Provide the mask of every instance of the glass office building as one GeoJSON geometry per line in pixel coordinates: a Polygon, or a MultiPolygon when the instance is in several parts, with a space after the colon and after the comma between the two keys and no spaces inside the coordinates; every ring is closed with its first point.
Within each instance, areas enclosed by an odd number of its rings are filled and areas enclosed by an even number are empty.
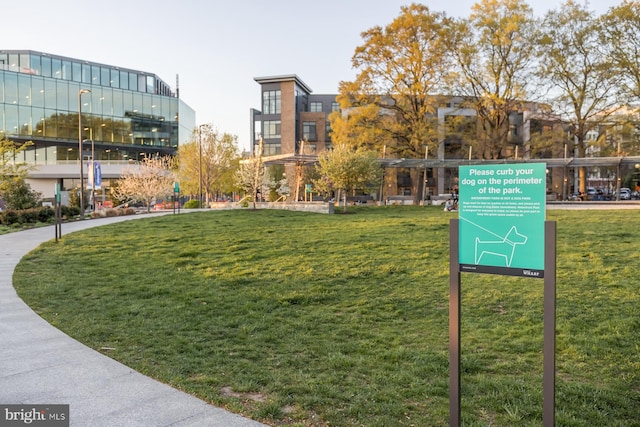
{"type": "Polygon", "coordinates": [[[30,164],[51,165],[73,162],[77,164],[79,158],[88,159],[91,155],[91,143],[83,147],[83,153],[79,153],[79,126],[81,122],[81,139],[94,141],[95,159],[103,162],[134,161],[146,155],[162,155],[175,154],[180,141],[188,139],[195,126],[195,112],[181,101],[168,85],[154,74],[38,52],[9,50],[0,52],[0,136],[19,142],[28,141],[34,142],[17,161],[25,161],[30,164]]]}

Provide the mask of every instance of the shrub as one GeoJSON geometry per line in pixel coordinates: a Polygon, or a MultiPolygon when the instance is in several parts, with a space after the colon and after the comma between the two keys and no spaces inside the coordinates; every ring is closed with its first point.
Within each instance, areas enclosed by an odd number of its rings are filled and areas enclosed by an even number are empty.
{"type": "Polygon", "coordinates": [[[19,223],[20,216],[19,215],[16,211],[12,210],[6,210],[2,212],[1,219],[1,223],[4,225],[10,225],[19,223]]]}
{"type": "Polygon", "coordinates": [[[8,208],[13,210],[22,211],[27,209],[31,209],[37,206],[39,201],[41,198],[41,194],[32,190],[30,186],[21,175],[14,177],[3,179],[0,183],[0,190],[8,208]]]}
{"type": "Polygon", "coordinates": [[[38,221],[38,214],[37,209],[31,208],[29,209],[25,209],[18,211],[17,210],[18,214],[21,218],[18,222],[30,224],[35,223],[38,221]]]}
{"type": "Polygon", "coordinates": [[[34,224],[38,222],[48,222],[53,218],[55,214],[53,209],[49,207],[40,207],[38,208],[34,208],[19,210],[5,210],[0,216],[0,221],[3,225],[24,224],[34,224]]]}
{"type": "Polygon", "coordinates": [[[199,208],[200,206],[199,201],[195,199],[191,199],[184,204],[184,209],[190,209],[199,208]]]}
{"type": "Polygon", "coordinates": [[[63,205],[62,207],[61,205],[61,215],[68,218],[76,216],[80,214],[80,210],[78,206],[67,206],[63,205]]]}
{"type": "Polygon", "coordinates": [[[55,216],[55,212],[53,208],[49,207],[42,207],[38,209],[38,221],[41,222],[45,223],[51,221],[55,216]]]}

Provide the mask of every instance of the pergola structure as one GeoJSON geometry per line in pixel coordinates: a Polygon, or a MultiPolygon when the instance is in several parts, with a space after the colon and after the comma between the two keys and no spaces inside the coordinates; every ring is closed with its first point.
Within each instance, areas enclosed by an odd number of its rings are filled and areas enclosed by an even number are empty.
{"type": "MultiPolygon", "coordinates": [[[[414,168],[422,170],[433,168],[451,169],[467,165],[482,165],[516,163],[514,164],[538,163],[543,162],[547,164],[547,169],[562,168],[563,172],[563,186],[562,195],[563,199],[567,199],[567,170],[584,167],[588,168],[599,167],[615,167],[617,179],[616,190],[618,192],[620,185],[621,170],[622,166],[632,167],[640,172],[640,156],[619,156],[617,157],[588,157],[544,158],[526,159],[522,158],[486,159],[438,159],[402,158],[381,158],[377,161],[385,168],[414,168]]],[[[309,166],[318,163],[318,156],[313,154],[285,154],[265,157],[263,161],[265,165],[279,164],[284,165],[309,166]]]]}
{"type": "MultiPolygon", "coordinates": [[[[513,159],[515,158],[495,159],[430,159],[408,158],[382,158],[377,161],[384,167],[409,168],[455,168],[462,165],[473,165],[519,163],[546,163],[548,168],[565,167],[569,168],[584,167],[597,167],[640,166],[640,156],[622,156],[618,157],[587,157],[579,158],[575,157],[559,158],[513,159]]],[[[280,164],[285,165],[315,165],[318,161],[318,156],[310,154],[285,154],[263,157],[264,165],[280,164]]]]}

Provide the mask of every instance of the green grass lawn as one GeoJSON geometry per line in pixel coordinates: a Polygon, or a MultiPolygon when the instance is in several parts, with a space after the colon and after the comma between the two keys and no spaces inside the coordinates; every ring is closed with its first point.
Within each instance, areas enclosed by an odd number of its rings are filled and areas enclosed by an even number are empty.
{"type": "MultiPolygon", "coordinates": [[[[271,210],[203,212],[128,221],[63,236],[61,243],[47,243],[24,258],[15,271],[14,282],[20,296],[44,318],[73,337],[139,371],[220,406],[272,425],[331,426],[448,426],[448,244],[450,215],[436,207],[353,207],[348,215],[323,215],[271,210]]],[[[638,268],[640,234],[635,211],[548,211],[548,219],[558,222],[556,422],[560,426],[640,426],[640,272],[638,268]]],[[[465,426],[540,426],[542,421],[543,280],[538,279],[466,274],[462,275],[462,419],[465,426]]]]}

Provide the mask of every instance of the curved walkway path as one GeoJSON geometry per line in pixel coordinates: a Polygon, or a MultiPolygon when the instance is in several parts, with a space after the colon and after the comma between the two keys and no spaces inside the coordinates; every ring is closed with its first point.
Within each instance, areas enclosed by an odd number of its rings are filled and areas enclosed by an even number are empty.
{"type": "MultiPolygon", "coordinates": [[[[257,427],[265,425],[226,411],[143,375],[78,342],[44,321],[17,296],[12,284],[13,270],[22,257],[42,243],[55,238],[54,227],[50,226],[0,236],[0,404],[70,404],[70,422],[71,426],[120,426],[124,427],[143,426],[188,426],[257,427]]],[[[62,236],[72,232],[109,223],[163,214],[108,218],[62,224],[62,236]]],[[[4,414],[0,414],[0,425],[4,419],[4,414]]]]}

